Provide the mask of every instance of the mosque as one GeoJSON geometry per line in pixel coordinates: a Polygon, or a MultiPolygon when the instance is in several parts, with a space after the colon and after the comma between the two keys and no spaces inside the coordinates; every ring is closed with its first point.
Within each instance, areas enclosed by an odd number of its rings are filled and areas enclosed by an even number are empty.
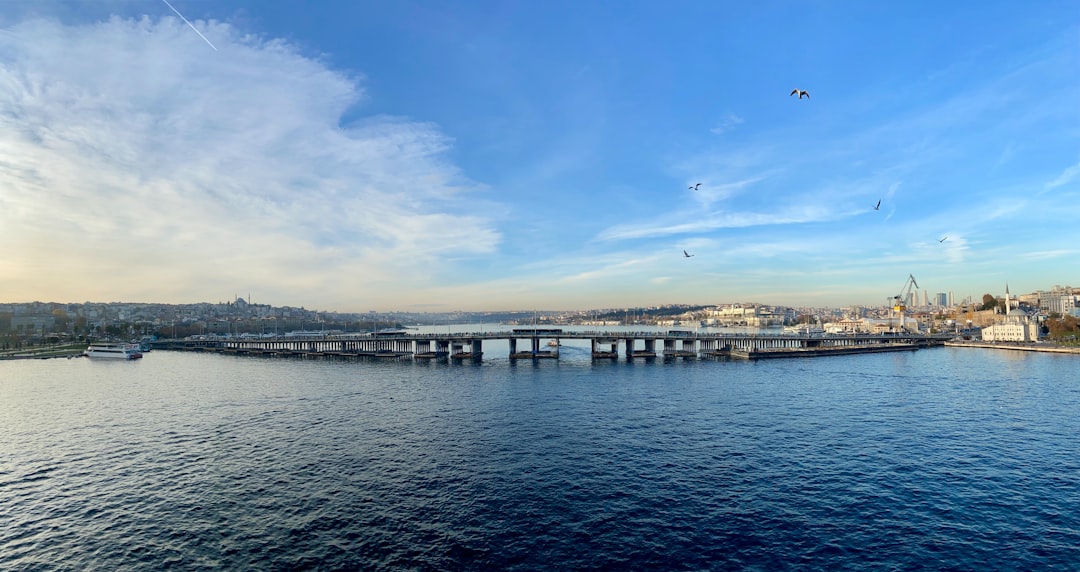
{"type": "Polygon", "coordinates": [[[981,335],[983,341],[1032,342],[1038,341],[1038,324],[1022,312],[1011,313],[1012,300],[1006,283],[1005,296],[1005,315],[1002,321],[982,328],[981,335]]]}

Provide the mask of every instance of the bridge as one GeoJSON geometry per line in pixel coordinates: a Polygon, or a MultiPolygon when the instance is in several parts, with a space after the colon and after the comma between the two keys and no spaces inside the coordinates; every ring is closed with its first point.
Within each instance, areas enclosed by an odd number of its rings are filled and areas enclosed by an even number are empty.
{"type": "Polygon", "coordinates": [[[621,353],[628,360],[659,357],[670,358],[726,357],[748,359],[815,356],[914,350],[941,345],[953,338],[951,334],[780,334],[706,333],[684,330],[623,332],[619,331],[568,331],[556,328],[521,328],[506,331],[447,333],[411,333],[407,331],[380,332],[361,334],[313,334],[264,337],[205,337],[198,339],[160,340],[153,343],[154,349],[216,352],[247,355],[289,356],[366,357],[427,359],[481,360],[484,342],[508,342],[510,359],[558,359],[562,340],[590,340],[592,359],[618,359],[621,353]]]}

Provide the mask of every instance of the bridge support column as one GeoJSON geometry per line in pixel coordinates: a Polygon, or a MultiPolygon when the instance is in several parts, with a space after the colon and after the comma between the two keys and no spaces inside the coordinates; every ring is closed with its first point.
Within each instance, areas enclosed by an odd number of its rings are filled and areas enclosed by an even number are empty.
{"type": "Polygon", "coordinates": [[[592,357],[595,359],[600,358],[617,359],[618,355],[618,339],[608,339],[592,338],[591,343],[592,357]],[[604,346],[607,346],[607,350],[600,349],[604,346]]]}

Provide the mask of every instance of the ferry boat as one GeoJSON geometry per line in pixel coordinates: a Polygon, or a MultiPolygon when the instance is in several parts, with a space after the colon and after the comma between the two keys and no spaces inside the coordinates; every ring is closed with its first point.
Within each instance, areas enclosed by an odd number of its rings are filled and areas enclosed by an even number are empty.
{"type": "Polygon", "coordinates": [[[820,326],[807,324],[799,325],[788,326],[783,328],[783,333],[788,334],[819,335],[826,333],[825,329],[820,326]]]}
{"type": "Polygon", "coordinates": [[[115,359],[137,359],[143,357],[138,344],[102,343],[91,344],[85,351],[83,355],[87,357],[115,359]]]}

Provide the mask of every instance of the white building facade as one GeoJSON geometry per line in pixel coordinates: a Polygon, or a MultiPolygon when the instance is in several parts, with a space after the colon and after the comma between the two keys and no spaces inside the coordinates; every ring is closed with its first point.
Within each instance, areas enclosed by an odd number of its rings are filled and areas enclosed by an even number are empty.
{"type": "Polygon", "coordinates": [[[1038,338],[1038,325],[1026,319],[1020,320],[1012,320],[1008,322],[990,325],[982,328],[981,336],[984,341],[1019,342],[1035,342],[1038,338]]]}
{"type": "Polygon", "coordinates": [[[1007,284],[1005,294],[1005,316],[1003,321],[982,328],[981,336],[984,341],[1017,342],[1034,342],[1038,340],[1038,324],[1021,312],[1016,315],[1011,314],[1012,304],[1007,284]]]}

